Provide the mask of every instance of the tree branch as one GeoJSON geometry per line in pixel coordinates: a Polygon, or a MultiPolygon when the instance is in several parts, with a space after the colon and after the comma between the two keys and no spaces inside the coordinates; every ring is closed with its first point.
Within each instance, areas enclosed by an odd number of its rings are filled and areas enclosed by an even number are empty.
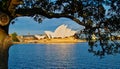
{"type": "Polygon", "coordinates": [[[40,8],[34,8],[30,9],[27,8],[23,9],[17,9],[16,11],[16,15],[21,16],[19,15],[24,16],[35,16],[33,15],[38,14],[44,16],[48,18],[59,18],[63,17],[68,18],[74,21],[80,25],[85,26],[87,26],[85,24],[78,19],[73,16],[72,16],[68,14],[62,13],[55,13],[49,12],[40,8]]]}

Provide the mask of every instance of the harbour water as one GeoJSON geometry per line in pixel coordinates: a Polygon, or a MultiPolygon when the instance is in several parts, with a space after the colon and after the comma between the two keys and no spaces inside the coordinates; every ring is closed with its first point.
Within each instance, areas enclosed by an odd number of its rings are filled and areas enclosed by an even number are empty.
{"type": "Polygon", "coordinates": [[[9,69],[119,69],[120,67],[120,54],[106,55],[101,58],[100,56],[97,56],[92,53],[91,53],[88,51],[90,47],[89,47],[87,42],[82,42],[84,43],[75,43],[69,44],[71,43],[67,43],[45,44],[16,44],[11,47],[9,51],[9,59],[8,63],[9,69]]]}

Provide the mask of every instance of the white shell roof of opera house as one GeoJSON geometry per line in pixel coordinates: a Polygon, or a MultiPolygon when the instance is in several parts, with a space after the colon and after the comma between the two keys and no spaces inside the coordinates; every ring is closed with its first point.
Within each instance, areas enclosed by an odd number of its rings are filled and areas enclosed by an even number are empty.
{"type": "Polygon", "coordinates": [[[59,28],[58,26],[54,32],[49,31],[45,31],[45,33],[48,37],[49,38],[54,38],[59,37],[63,38],[72,36],[77,32],[73,30],[71,30],[71,29],[66,26],[68,25],[63,25],[65,24],[59,26],[59,28]]]}

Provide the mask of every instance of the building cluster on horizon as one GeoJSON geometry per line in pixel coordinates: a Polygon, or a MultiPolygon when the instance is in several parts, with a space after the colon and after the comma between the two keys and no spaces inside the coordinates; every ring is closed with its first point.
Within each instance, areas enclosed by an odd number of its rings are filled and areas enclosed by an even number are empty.
{"type": "Polygon", "coordinates": [[[68,25],[63,25],[65,24],[59,26],[59,28],[58,26],[54,32],[50,31],[45,31],[45,34],[43,35],[28,35],[18,36],[19,41],[22,42],[24,41],[22,40],[35,40],[46,39],[46,38],[50,39],[61,38],[65,38],[74,37],[74,36],[77,32],[78,31],[71,30],[71,29],[66,26],[68,25]]]}

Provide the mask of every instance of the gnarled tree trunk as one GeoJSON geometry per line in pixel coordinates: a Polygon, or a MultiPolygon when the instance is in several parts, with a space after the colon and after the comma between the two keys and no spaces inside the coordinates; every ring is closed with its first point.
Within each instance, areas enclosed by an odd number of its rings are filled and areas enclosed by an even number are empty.
{"type": "Polygon", "coordinates": [[[8,28],[10,20],[8,15],[4,14],[5,13],[0,13],[0,69],[8,69],[8,61],[9,51],[9,47],[10,47],[12,43],[12,39],[11,38],[8,34],[8,28]]]}

